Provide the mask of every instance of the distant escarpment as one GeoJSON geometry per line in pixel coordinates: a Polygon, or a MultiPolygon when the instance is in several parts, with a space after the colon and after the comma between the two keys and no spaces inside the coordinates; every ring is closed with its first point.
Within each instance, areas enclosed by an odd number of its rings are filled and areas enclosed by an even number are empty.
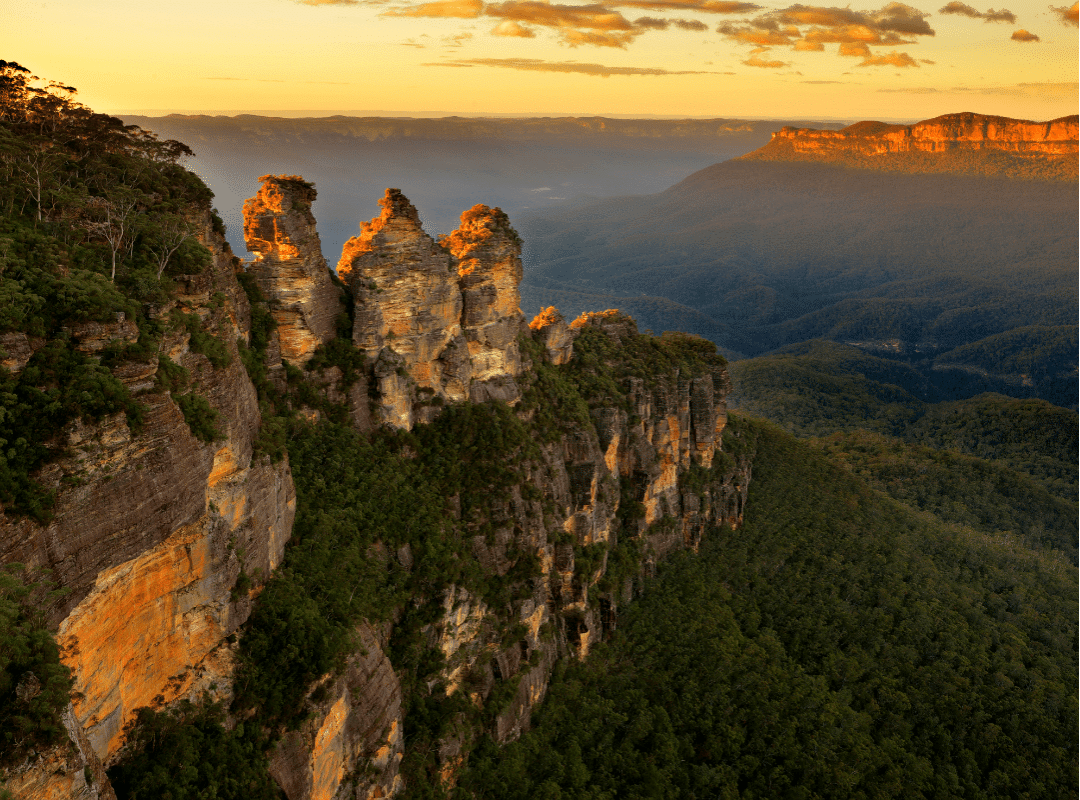
{"type": "Polygon", "coordinates": [[[854,124],[838,131],[787,127],[775,132],[767,145],[741,158],[748,160],[781,161],[810,161],[866,169],[919,173],[981,174],[1049,180],[1073,180],[1077,179],[1078,117],[1074,115],[1045,122],[1035,122],[966,112],[946,115],[909,125],[898,125],[867,121],[854,124]]]}
{"type": "Polygon", "coordinates": [[[204,184],[177,164],[185,148],[69,107],[108,147],[72,154],[63,167],[103,195],[39,194],[12,165],[34,157],[40,143],[11,121],[14,161],[0,161],[0,231],[10,243],[0,286],[12,302],[0,309],[0,643],[20,643],[0,660],[0,794],[20,799],[188,796],[339,800],[450,792],[471,751],[487,738],[506,743],[527,729],[559,659],[581,658],[617,625],[618,609],[639,592],[659,560],[741,520],[751,468],[736,425],[727,424],[727,365],[708,341],[684,334],[646,335],[618,311],[587,314],[569,324],[551,307],[528,324],[520,309],[521,243],[504,212],[479,204],[462,214],[459,228],[436,240],[423,232],[417,210],[399,191],[387,189],[382,212],[346,244],[336,276],[325,263],[311,207],[316,188],[298,176],[269,176],[245,206],[244,233],[255,259],[247,265],[232,255],[204,184]]]}

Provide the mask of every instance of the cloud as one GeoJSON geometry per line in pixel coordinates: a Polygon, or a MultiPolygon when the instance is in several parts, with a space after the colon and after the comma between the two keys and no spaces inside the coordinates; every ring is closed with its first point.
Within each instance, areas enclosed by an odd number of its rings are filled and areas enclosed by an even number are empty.
{"type": "Polygon", "coordinates": [[[706,13],[727,14],[744,14],[759,10],[763,6],[747,2],[735,2],[728,0],[613,0],[607,4],[613,7],[628,7],[661,10],[694,11],[706,13]]]}
{"type": "Polygon", "coordinates": [[[574,73],[604,77],[617,76],[657,76],[715,74],[732,74],[707,71],[675,71],[658,68],[618,67],[611,67],[593,63],[567,62],[552,62],[539,59],[519,58],[496,59],[492,58],[481,58],[449,62],[427,63],[422,66],[485,66],[530,71],[564,73],[574,73]]]}
{"type": "Polygon", "coordinates": [[[1041,83],[1021,83],[1004,86],[960,86],[942,89],[927,87],[882,88],[876,91],[890,93],[984,95],[1020,97],[1037,97],[1043,99],[1075,99],[1080,85],[1076,82],[1045,82],[1041,83]]]}
{"type": "Polygon", "coordinates": [[[1040,41],[1040,37],[1023,29],[1018,30],[1013,32],[1010,38],[1011,40],[1021,42],[1036,42],[1040,41]]]}
{"type": "Polygon", "coordinates": [[[537,34],[535,31],[522,25],[515,21],[505,20],[497,25],[491,30],[491,34],[498,36],[528,38],[535,38],[537,34]]]}
{"type": "Polygon", "coordinates": [[[334,5],[354,5],[358,4],[358,0],[296,0],[296,1],[309,6],[334,5]]]}
{"type": "Polygon", "coordinates": [[[689,31],[702,31],[707,30],[708,26],[704,23],[698,20],[680,19],[673,19],[672,24],[677,28],[689,31]]]}
{"type": "Polygon", "coordinates": [[[958,0],[953,0],[937,12],[944,15],[960,15],[975,19],[982,19],[986,22],[1005,22],[1015,25],[1016,15],[1005,9],[997,11],[991,8],[984,12],[980,12],[976,9],[958,0]]]}
{"type": "Polygon", "coordinates": [[[658,18],[646,17],[641,17],[633,22],[636,28],[644,29],[667,30],[671,24],[671,21],[658,18]]]}
{"type": "Polygon", "coordinates": [[[619,48],[625,48],[641,32],[615,32],[593,31],[583,31],[571,29],[565,29],[560,32],[561,39],[572,48],[583,45],[601,46],[619,48]]]}
{"type": "Polygon", "coordinates": [[[428,2],[413,6],[390,9],[381,13],[385,16],[400,17],[464,18],[478,18],[484,9],[483,0],[436,0],[432,2],[428,2]]]}
{"type": "Polygon", "coordinates": [[[842,56],[851,56],[867,58],[871,56],[871,52],[866,44],[862,42],[845,42],[840,44],[839,53],[842,56]]]}
{"type": "Polygon", "coordinates": [[[460,47],[467,41],[473,38],[473,33],[464,32],[460,34],[446,36],[441,39],[442,45],[450,47],[460,47]]]}
{"type": "Polygon", "coordinates": [[[783,31],[776,28],[750,27],[746,26],[738,27],[729,23],[724,23],[717,27],[715,31],[738,43],[759,46],[775,46],[792,45],[800,35],[797,29],[790,29],[783,31]]]}
{"type": "Polygon", "coordinates": [[[1075,26],[1080,25],[1079,17],[1080,19],[1080,2],[1076,2],[1072,6],[1050,7],[1051,12],[1055,14],[1061,23],[1075,26]]]}
{"type": "Polygon", "coordinates": [[[747,66],[774,69],[788,66],[788,62],[776,60],[770,60],[759,57],[770,51],[768,47],[762,47],[752,50],[749,58],[741,63],[747,66]]]}
{"type": "Polygon", "coordinates": [[[601,4],[576,5],[556,5],[540,0],[506,0],[506,2],[488,5],[485,11],[485,15],[509,20],[552,27],[606,31],[630,31],[634,26],[621,14],[601,4]]]}
{"type": "MultiPolygon", "coordinates": [[[[837,55],[863,58],[862,66],[919,66],[908,54],[875,55],[869,48],[917,44],[917,37],[936,35],[927,18],[927,13],[901,2],[890,2],[878,10],[862,11],[845,8],[795,4],[782,9],[767,12],[739,24],[725,23],[717,27],[717,32],[734,42],[757,47],[788,47],[797,52],[823,52],[826,44],[838,44],[837,55]]],[[[746,64],[753,66],[774,65],[779,62],[768,62],[753,56],[746,64]]]]}
{"type": "Polygon", "coordinates": [[[906,67],[919,67],[919,65],[911,56],[906,53],[898,53],[894,52],[883,55],[873,56],[869,56],[862,61],[858,66],[883,66],[906,67]]]}

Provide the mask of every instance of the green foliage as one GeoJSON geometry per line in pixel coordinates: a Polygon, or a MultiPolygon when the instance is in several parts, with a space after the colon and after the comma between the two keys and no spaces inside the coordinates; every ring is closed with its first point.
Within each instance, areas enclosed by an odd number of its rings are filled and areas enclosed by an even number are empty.
{"type": "Polygon", "coordinates": [[[145,708],[139,710],[132,730],[129,756],[108,770],[109,779],[120,800],[202,800],[207,797],[222,800],[280,800],[283,796],[268,773],[267,741],[256,725],[240,722],[231,730],[224,729],[225,713],[218,704],[195,705],[186,700],[170,711],[158,712],[145,708]]]}
{"type": "Polygon", "coordinates": [[[173,310],[173,323],[185,329],[189,335],[189,347],[192,351],[206,356],[215,368],[221,368],[230,364],[230,358],[227,347],[222,340],[203,330],[203,323],[199,316],[193,313],[186,314],[178,310],[173,310]]]}
{"type": "Polygon", "coordinates": [[[48,518],[52,496],[35,482],[32,474],[59,453],[58,439],[64,427],[74,419],[96,420],[123,411],[130,427],[137,432],[143,421],[144,410],[120,381],[93,359],[75,349],[69,340],[58,338],[48,342],[35,353],[17,376],[12,376],[0,367],[0,500],[9,512],[26,514],[40,520],[48,518]]]}
{"type": "Polygon", "coordinates": [[[1077,779],[1075,571],[1059,558],[1032,552],[1006,540],[912,514],[871,491],[809,447],[772,428],[754,426],[755,476],[743,530],[711,533],[697,555],[676,556],[620,621],[620,635],[582,662],[560,665],[531,732],[500,749],[487,742],[474,752],[461,782],[463,796],[513,798],[917,797],[1057,797],[1070,793],[1077,779]]]}
{"type": "Polygon", "coordinates": [[[241,668],[237,691],[238,703],[282,724],[295,719],[309,681],[340,664],[358,621],[384,619],[409,597],[436,597],[453,583],[501,605],[514,601],[514,591],[540,571],[537,558],[521,553],[506,579],[494,579],[481,566],[473,553],[472,536],[489,522],[493,500],[522,481],[524,461],[535,445],[521,422],[501,403],[450,406],[435,422],[408,433],[382,432],[368,439],[349,426],[326,419],[315,425],[295,418],[287,422],[289,459],[298,495],[297,516],[285,562],[261,594],[241,645],[241,668]],[[407,571],[395,555],[406,544],[412,553],[413,568],[407,571]],[[457,511],[448,508],[456,499],[457,511]]]}
{"type": "Polygon", "coordinates": [[[224,437],[224,432],[220,426],[222,421],[221,416],[209,403],[203,396],[194,392],[190,392],[183,395],[175,395],[173,398],[181,410],[193,436],[206,443],[211,443],[224,437]]]}
{"type": "Polygon", "coordinates": [[[876,488],[912,507],[931,512],[944,521],[962,524],[985,532],[1013,534],[1033,548],[1051,548],[1064,552],[1073,564],[1077,563],[1077,539],[1078,521],[1076,504],[1055,496],[1037,481],[1005,465],[950,451],[909,444],[899,439],[866,432],[852,432],[845,434],[835,434],[817,442],[835,463],[843,464],[876,488]]]}
{"type": "MultiPolygon", "coordinates": [[[[0,499],[6,512],[47,519],[52,497],[32,478],[41,467],[62,453],[62,429],[74,419],[96,420],[122,410],[137,433],[144,410],[110,371],[130,359],[152,364],[163,332],[152,313],[170,300],[171,276],[203,272],[211,262],[210,252],[195,240],[190,216],[202,214],[212,195],[200,179],[177,163],[192,151],[176,141],[160,141],[153,134],[92,111],[72,100],[73,89],[53,83],[45,85],[17,63],[0,62],[0,281],[0,332],[23,332],[35,354],[17,376],[0,373],[0,499]],[[97,358],[78,351],[72,341],[83,323],[114,324],[122,319],[137,322],[141,335],[135,344],[110,343],[97,358]]],[[[204,353],[218,368],[228,362],[224,344],[200,329],[192,331],[192,350],[204,353]]],[[[176,392],[186,380],[166,363],[158,386],[176,392]]],[[[191,400],[188,409],[203,435],[211,433],[200,405],[191,400]]]]}
{"type": "Polygon", "coordinates": [[[13,766],[34,750],[60,743],[67,736],[60,717],[68,702],[72,683],[69,669],[59,662],[59,651],[41,610],[43,604],[54,597],[49,581],[39,580],[27,583],[22,579],[23,566],[15,563],[0,567],[0,766],[13,766]]]}

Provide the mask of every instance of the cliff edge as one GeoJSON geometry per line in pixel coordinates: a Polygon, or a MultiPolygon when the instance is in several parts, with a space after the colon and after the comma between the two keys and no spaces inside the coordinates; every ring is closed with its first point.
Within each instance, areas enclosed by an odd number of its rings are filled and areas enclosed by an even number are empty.
{"type": "Polygon", "coordinates": [[[965,112],[945,115],[910,125],[896,125],[870,121],[859,122],[838,131],[785,127],[774,133],[769,144],[744,156],[741,160],[784,161],[809,161],[863,169],[920,173],[978,174],[1048,180],[1077,180],[1078,117],[1074,115],[1045,122],[1037,122],[965,112]]]}

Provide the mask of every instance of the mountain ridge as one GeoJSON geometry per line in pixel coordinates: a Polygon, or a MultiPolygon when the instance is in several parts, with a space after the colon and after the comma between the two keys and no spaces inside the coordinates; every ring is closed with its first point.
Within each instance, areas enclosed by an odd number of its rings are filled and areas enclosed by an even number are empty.
{"type": "Polygon", "coordinates": [[[787,126],[773,133],[770,143],[739,158],[749,161],[805,161],[829,163],[856,168],[908,172],[942,172],[956,174],[979,174],[1045,180],[1075,180],[1077,176],[1078,115],[1072,115],[1041,122],[959,111],[908,125],[863,121],[838,130],[820,130],[787,126]]]}

